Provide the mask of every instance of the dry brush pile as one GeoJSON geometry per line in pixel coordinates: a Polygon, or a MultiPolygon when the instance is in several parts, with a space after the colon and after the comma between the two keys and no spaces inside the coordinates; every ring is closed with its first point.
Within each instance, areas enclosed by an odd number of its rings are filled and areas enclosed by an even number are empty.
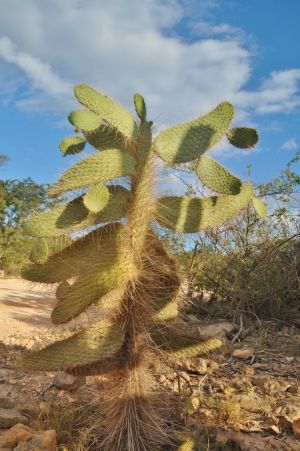
{"type": "Polygon", "coordinates": [[[152,371],[155,360],[195,356],[220,346],[220,340],[197,337],[182,329],[178,314],[178,299],[180,280],[175,262],[165,249],[157,232],[157,224],[177,232],[190,233],[225,222],[252,202],[259,215],[265,214],[265,205],[255,197],[253,186],[240,180],[212,159],[201,155],[226,136],[232,145],[242,148],[254,147],[258,139],[257,131],[249,128],[229,128],[234,114],[232,104],[223,102],[205,116],[167,129],[152,140],[152,122],[147,119],[144,98],[138,94],[133,97],[139,123],[119,104],[86,85],[77,85],[74,94],[85,108],[72,112],[68,118],[78,134],[64,139],[59,146],[65,156],[80,153],[88,143],[96,150],[69,168],[47,192],[50,197],[61,197],[65,203],[30,218],[25,225],[26,231],[33,239],[31,255],[32,263],[23,270],[23,277],[29,281],[48,284],[58,284],[56,291],[57,303],[52,312],[52,322],[56,325],[67,324],[94,307],[106,312],[105,318],[98,320],[90,318],[91,323],[69,337],[25,357],[24,366],[31,369],[51,371],[64,370],[71,374],[90,375],[108,374],[113,385],[107,394],[104,450],[159,450],[170,438],[157,409],[156,383],[152,371]],[[169,196],[158,197],[153,194],[155,161],[158,157],[171,167],[196,160],[195,170],[203,183],[218,194],[205,198],[169,196]]]}

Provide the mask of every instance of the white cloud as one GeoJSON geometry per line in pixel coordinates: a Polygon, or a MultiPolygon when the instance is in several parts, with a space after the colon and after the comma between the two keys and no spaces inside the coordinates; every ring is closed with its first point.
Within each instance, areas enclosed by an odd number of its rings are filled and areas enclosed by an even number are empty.
{"type": "Polygon", "coordinates": [[[43,91],[48,91],[48,93],[54,95],[65,94],[70,88],[69,84],[61,80],[59,76],[54,73],[50,65],[27,53],[18,51],[18,50],[11,40],[7,37],[2,37],[0,40],[0,56],[3,60],[16,66],[25,73],[32,83],[34,88],[37,88],[43,91]]]}
{"type": "MultiPolygon", "coordinates": [[[[297,69],[272,73],[256,91],[247,91],[245,87],[251,75],[251,52],[240,39],[240,31],[229,24],[214,22],[212,14],[219,3],[214,0],[202,0],[200,6],[198,0],[141,0],[100,2],[96,0],[51,0],[44,2],[37,0],[1,0],[0,28],[2,35],[0,42],[0,57],[5,70],[10,74],[9,78],[20,86],[15,99],[17,106],[30,110],[70,110],[72,85],[79,82],[87,82],[116,98],[133,111],[132,94],[137,91],[142,93],[148,102],[151,119],[164,124],[183,120],[201,114],[225,99],[235,102],[239,108],[238,119],[245,117],[245,112],[250,108],[262,114],[290,110],[299,106],[298,83],[300,73],[297,69]],[[202,31],[202,35],[189,40],[177,34],[175,26],[183,20],[190,21],[191,26],[202,31]]],[[[9,80],[0,76],[0,91],[9,80]]]]}
{"type": "Polygon", "coordinates": [[[285,150],[294,150],[299,148],[299,146],[297,142],[294,138],[290,138],[282,144],[281,148],[285,150]]]}
{"type": "Polygon", "coordinates": [[[258,89],[254,91],[242,91],[236,94],[236,100],[241,107],[246,108],[252,108],[257,112],[261,114],[276,113],[282,113],[289,112],[300,106],[299,83],[300,85],[300,69],[288,69],[290,70],[275,71],[270,74],[270,76],[263,81],[258,89]]]}

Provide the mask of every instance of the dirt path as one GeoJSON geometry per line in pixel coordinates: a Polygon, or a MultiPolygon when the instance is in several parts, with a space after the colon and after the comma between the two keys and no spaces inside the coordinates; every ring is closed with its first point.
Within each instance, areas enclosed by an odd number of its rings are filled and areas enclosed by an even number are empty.
{"type": "Polygon", "coordinates": [[[51,326],[50,318],[51,310],[55,302],[54,296],[50,292],[46,292],[44,288],[33,286],[21,279],[0,279],[0,341],[10,344],[18,344],[25,338],[29,339],[44,332],[51,326]]]}

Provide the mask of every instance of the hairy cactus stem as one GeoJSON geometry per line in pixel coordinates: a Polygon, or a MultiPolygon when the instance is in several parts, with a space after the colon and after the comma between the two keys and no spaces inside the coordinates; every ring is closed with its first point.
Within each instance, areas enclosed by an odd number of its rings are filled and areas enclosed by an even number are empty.
{"type": "Polygon", "coordinates": [[[152,137],[151,126],[149,122],[142,122],[140,126],[140,137],[137,143],[135,157],[137,161],[136,168],[136,174],[133,178],[132,194],[133,198],[131,210],[129,211],[128,226],[134,257],[138,266],[140,265],[140,257],[145,242],[150,218],[152,214],[153,205],[152,186],[153,171],[152,164],[152,153],[151,149],[152,137]]]}

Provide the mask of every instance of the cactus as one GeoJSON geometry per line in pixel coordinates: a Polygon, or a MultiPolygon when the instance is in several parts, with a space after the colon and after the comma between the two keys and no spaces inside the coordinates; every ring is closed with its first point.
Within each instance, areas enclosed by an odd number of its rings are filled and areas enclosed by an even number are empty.
{"type": "Polygon", "coordinates": [[[73,112],[69,117],[78,135],[64,139],[59,148],[66,156],[82,151],[87,141],[96,151],[73,165],[48,191],[50,197],[62,196],[60,205],[31,217],[24,226],[26,233],[33,237],[32,263],[23,269],[23,277],[33,282],[58,284],[56,290],[57,303],[52,312],[53,324],[65,324],[92,308],[104,311],[106,318],[99,322],[99,316],[86,327],[86,321],[82,322],[82,330],[45,348],[25,356],[23,363],[26,368],[38,370],[64,370],[72,374],[108,374],[113,384],[106,401],[106,434],[102,445],[104,450],[159,450],[169,438],[163,429],[163,422],[155,410],[151,388],[156,383],[151,371],[154,359],[180,359],[205,353],[220,346],[222,342],[186,332],[181,324],[179,303],[180,279],[175,260],[166,252],[154,222],[178,232],[191,233],[225,222],[252,202],[257,212],[264,216],[265,210],[255,197],[251,183],[244,183],[212,159],[202,155],[225,136],[235,145],[242,147],[254,145],[257,133],[251,129],[228,129],[233,117],[233,106],[225,101],[203,117],[166,129],[152,141],[152,122],[148,121],[145,102],[141,94],[135,94],[134,101],[139,123],[120,105],[86,85],[75,86],[75,96],[87,109],[73,112]],[[202,182],[218,194],[204,198],[164,196],[157,198],[153,195],[154,173],[154,161],[158,156],[171,166],[198,159],[195,170],[202,182]],[[65,194],[77,190],[82,192],[70,196],[65,194]]]}

